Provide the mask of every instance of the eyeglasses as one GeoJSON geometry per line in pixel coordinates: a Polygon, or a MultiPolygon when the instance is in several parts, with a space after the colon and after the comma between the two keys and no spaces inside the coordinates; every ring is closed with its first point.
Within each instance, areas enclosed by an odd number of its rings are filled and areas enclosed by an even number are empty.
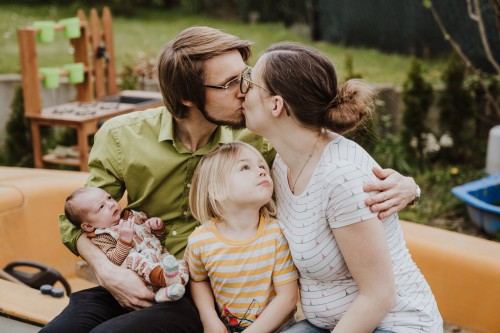
{"type": "Polygon", "coordinates": [[[226,94],[231,94],[235,92],[239,87],[241,92],[242,88],[241,90],[242,82],[242,77],[246,71],[251,67],[247,66],[241,75],[229,81],[224,85],[223,86],[217,85],[212,85],[204,84],[205,87],[210,88],[224,90],[226,94]]]}
{"type": "Polygon", "coordinates": [[[242,94],[246,94],[248,92],[251,87],[251,85],[254,85],[260,88],[269,92],[270,92],[270,90],[252,81],[251,80],[251,69],[252,69],[249,65],[242,74],[241,79],[240,87],[240,91],[242,94]]]}
{"type": "MultiPolygon", "coordinates": [[[[256,83],[251,80],[251,69],[252,69],[249,65],[246,70],[242,73],[242,79],[240,85],[240,92],[243,94],[249,93],[248,92],[252,85],[254,85],[270,93],[272,92],[268,89],[256,83]]],[[[287,116],[290,116],[290,113],[288,105],[285,100],[284,102],[284,106],[287,116]]]]}

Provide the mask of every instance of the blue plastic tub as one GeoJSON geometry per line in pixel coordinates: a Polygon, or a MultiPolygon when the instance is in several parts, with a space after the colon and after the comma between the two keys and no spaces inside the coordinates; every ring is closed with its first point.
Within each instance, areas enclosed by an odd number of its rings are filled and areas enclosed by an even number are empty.
{"type": "Polygon", "coordinates": [[[500,173],[496,173],[496,174],[452,188],[452,193],[457,197],[466,203],[469,216],[475,225],[481,228],[491,235],[496,235],[500,230],[500,173]]]}

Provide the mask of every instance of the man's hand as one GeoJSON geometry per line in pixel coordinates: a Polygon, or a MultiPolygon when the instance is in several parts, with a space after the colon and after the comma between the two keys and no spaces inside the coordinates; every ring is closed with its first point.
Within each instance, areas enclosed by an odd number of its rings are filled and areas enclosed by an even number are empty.
{"type": "Polygon", "coordinates": [[[366,192],[379,191],[379,193],[372,195],[365,200],[365,204],[370,207],[371,212],[378,212],[378,218],[382,220],[387,217],[402,210],[415,198],[416,190],[416,184],[413,178],[404,176],[392,169],[381,169],[376,167],[372,169],[374,173],[381,180],[364,184],[363,190],[366,192]]]}
{"type": "Polygon", "coordinates": [[[96,274],[100,284],[109,291],[118,302],[122,306],[129,309],[138,310],[151,306],[153,302],[155,294],[150,290],[146,288],[145,284],[134,271],[114,265],[100,274],[96,274]]]}
{"type": "Polygon", "coordinates": [[[138,310],[152,305],[155,296],[153,292],[146,288],[145,284],[134,271],[116,265],[111,262],[103,252],[86,237],[79,237],[77,241],[77,249],[81,256],[91,267],[95,273],[100,285],[107,289],[119,303],[122,306],[129,309],[138,310]]]}

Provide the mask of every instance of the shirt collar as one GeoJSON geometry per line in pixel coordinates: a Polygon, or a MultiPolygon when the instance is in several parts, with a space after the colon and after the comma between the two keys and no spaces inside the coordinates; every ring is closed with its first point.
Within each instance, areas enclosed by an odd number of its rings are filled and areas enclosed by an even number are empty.
{"type": "Polygon", "coordinates": [[[173,118],[169,111],[164,107],[162,111],[160,128],[158,138],[158,142],[165,141],[170,140],[168,141],[173,141],[174,139],[174,127],[173,118]]]}
{"type": "MultiPolygon", "coordinates": [[[[162,112],[160,129],[158,137],[158,142],[165,141],[174,141],[174,123],[173,118],[170,112],[165,108],[163,108],[162,112]]],[[[217,142],[220,144],[230,143],[234,141],[235,136],[236,132],[224,126],[219,126],[215,133],[213,142],[217,142]]]]}

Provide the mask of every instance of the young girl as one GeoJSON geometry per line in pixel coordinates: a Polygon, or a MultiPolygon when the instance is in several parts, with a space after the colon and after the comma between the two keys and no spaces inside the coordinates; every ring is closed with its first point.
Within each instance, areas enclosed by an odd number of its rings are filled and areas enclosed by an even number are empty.
{"type": "Polygon", "coordinates": [[[200,313],[205,332],[217,333],[236,332],[278,332],[294,323],[294,312],[298,295],[297,280],[298,276],[292,261],[287,243],[278,225],[274,219],[275,207],[272,199],[273,185],[268,166],[261,154],[250,145],[240,142],[233,142],[222,146],[202,158],[193,177],[189,200],[193,216],[203,223],[189,237],[185,257],[190,268],[192,296],[200,313]]]}

